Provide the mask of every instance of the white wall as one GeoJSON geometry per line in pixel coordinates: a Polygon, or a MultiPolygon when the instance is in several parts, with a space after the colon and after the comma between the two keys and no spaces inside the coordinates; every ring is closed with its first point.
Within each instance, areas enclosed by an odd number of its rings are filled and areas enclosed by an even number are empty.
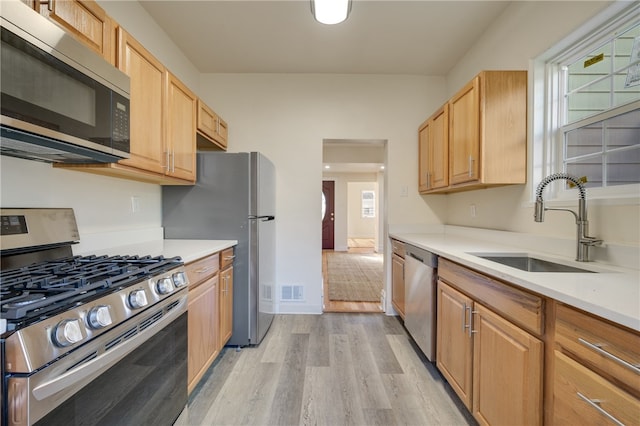
{"type": "MultiPolygon", "coordinates": [[[[512,3],[503,14],[477,42],[447,76],[447,96],[451,96],[478,72],[484,69],[529,69],[530,61],[544,52],[599,12],[612,2],[586,1],[518,1],[512,3]]],[[[532,188],[539,184],[529,179],[527,186],[507,187],[453,194],[449,195],[446,222],[448,224],[541,234],[559,237],[575,238],[574,218],[570,214],[557,212],[546,214],[544,223],[534,223],[531,199],[532,188]],[[471,217],[470,209],[471,204],[476,205],[477,217],[471,217]]],[[[590,234],[611,242],[637,245],[640,240],[640,207],[636,201],[629,204],[589,202],[590,234]]],[[[530,134],[529,141],[533,140],[530,134]]]]}
{"type": "Polygon", "coordinates": [[[415,76],[239,74],[211,74],[202,76],[200,86],[205,101],[215,103],[217,110],[229,123],[229,146],[232,151],[260,150],[275,163],[277,175],[277,271],[278,285],[305,285],[306,303],[280,303],[279,312],[321,312],[321,200],[319,196],[322,178],[322,139],[387,139],[388,223],[411,224],[440,222],[445,210],[444,203],[426,204],[417,191],[417,129],[428,113],[444,99],[444,79],[415,76]],[[400,197],[401,186],[409,187],[409,197],[400,197]]]}

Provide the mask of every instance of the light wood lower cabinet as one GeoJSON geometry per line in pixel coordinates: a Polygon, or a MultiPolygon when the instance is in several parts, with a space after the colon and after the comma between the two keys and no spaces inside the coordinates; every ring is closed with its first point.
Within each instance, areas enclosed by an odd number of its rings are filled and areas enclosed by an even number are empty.
{"type": "Polygon", "coordinates": [[[221,279],[219,291],[219,346],[222,348],[228,341],[232,335],[233,329],[233,262],[235,258],[235,251],[234,246],[224,250],[220,254],[220,275],[221,279]]]}
{"type": "Polygon", "coordinates": [[[404,243],[397,240],[391,239],[392,249],[392,293],[391,295],[392,305],[403,320],[405,316],[405,288],[404,259],[405,254],[404,243]]]}
{"type": "Polygon", "coordinates": [[[219,304],[220,278],[219,273],[220,257],[219,252],[188,263],[185,267],[189,282],[188,309],[188,393],[192,391],[219,353],[221,347],[220,343],[219,304]]]}
{"type": "Polygon", "coordinates": [[[537,425],[542,423],[544,345],[542,341],[516,324],[510,318],[519,318],[518,312],[535,314],[541,318],[525,318],[523,322],[533,324],[542,323],[542,300],[519,290],[441,258],[439,266],[437,340],[437,366],[478,422],[483,425],[537,425]]]}
{"type": "Polygon", "coordinates": [[[557,424],[640,424],[640,333],[625,328],[559,303],[556,308],[553,389],[553,410],[552,423],[557,424]]]}
{"type": "Polygon", "coordinates": [[[221,281],[219,291],[219,318],[220,322],[219,327],[219,337],[220,347],[223,347],[228,341],[232,335],[233,323],[233,267],[228,267],[220,272],[221,281]]]}
{"type": "Polygon", "coordinates": [[[217,304],[218,306],[219,276],[215,275],[199,285],[194,289],[189,291],[188,298],[188,393],[192,391],[219,353],[217,304]]]}

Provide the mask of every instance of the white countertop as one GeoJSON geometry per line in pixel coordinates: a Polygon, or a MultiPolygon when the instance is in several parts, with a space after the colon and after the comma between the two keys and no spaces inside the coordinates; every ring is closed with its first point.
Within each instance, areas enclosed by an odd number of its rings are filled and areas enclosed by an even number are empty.
{"type": "Polygon", "coordinates": [[[78,253],[76,254],[85,255],[91,254],[98,255],[138,255],[142,256],[146,255],[171,257],[180,256],[185,263],[187,263],[233,246],[237,245],[237,240],[192,240],[166,239],[164,240],[155,240],[127,245],[115,246],[99,250],[94,250],[89,253],[78,253]]]}
{"type": "Polygon", "coordinates": [[[391,233],[391,237],[429,251],[478,271],[517,285],[523,288],[554,299],[636,330],[640,332],[640,271],[636,269],[628,269],[597,262],[578,262],[572,259],[495,243],[481,239],[469,238],[459,235],[449,235],[445,233],[391,233]],[[544,259],[598,272],[594,273],[553,273],[529,272],[506,266],[475,256],[469,253],[495,253],[526,253],[544,259]]]}

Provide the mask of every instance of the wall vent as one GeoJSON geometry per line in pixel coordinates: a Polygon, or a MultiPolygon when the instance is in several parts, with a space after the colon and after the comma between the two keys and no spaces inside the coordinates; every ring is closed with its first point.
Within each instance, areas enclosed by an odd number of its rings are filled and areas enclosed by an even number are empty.
{"type": "Polygon", "coordinates": [[[283,285],[281,288],[281,301],[299,301],[304,300],[304,287],[301,285],[283,285]]]}

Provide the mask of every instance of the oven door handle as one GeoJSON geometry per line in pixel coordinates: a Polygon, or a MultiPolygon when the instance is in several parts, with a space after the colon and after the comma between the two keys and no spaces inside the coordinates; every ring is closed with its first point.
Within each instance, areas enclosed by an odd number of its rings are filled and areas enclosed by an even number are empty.
{"type": "Polygon", "coordinates": [[[35,387],[32,391],[34,397],[41,401],[54,395],[59,392],[66,390],[75,386],[80,389],[92,380],[114,365],[135,349],[141,345],[156,334],[156,330],[158,330],[174,320],[186,311],[187,295],[180,296],[180,303],[173,308],[160,319],[133,337],[121,344],[93,359],[81,365],[35,387]]]}

